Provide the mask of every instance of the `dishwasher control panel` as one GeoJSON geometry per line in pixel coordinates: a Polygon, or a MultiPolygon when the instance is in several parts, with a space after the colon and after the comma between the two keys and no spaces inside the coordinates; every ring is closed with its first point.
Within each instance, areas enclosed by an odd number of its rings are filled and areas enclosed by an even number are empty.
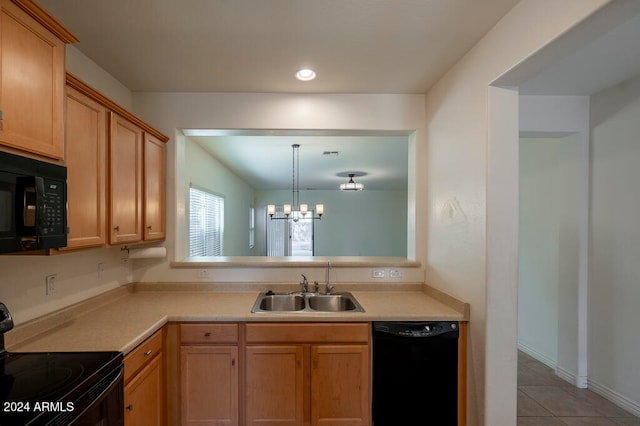
{"type": "Polygon", "coordinates": [[[398,336],[409,337],[431,337],[447,333],[458,333],[458,323],[454,321],[450,322],[444,322],[396,322],[374,323],[374,331],[377,332],[390,334],[398,336]]]}

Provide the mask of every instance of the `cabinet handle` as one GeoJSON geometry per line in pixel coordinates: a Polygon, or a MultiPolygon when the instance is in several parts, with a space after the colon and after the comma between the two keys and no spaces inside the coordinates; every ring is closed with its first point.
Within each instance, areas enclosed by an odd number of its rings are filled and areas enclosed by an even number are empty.
{"type": "Polygon", "coordinates": [[[318,361],[319,360],[315,359],[313,361],[313,366],[316,367],[318,366],[318,361]]]}
{"type": "Polygon", "coordinates": [[[152,225],[149,225],[145,228],[150,231],[152,230],[152,225]]]}
{"type": "Polygon", "coordinates": [[[235,359],[232,359],[231,364],[231,366],[235,366],[235,359]]]}
{"type": "Polygon", "coordinates": [[[120,227],[119,226],[115,226],[113,229],[117,232],[121,231],[120,230],[120,227]]]}
{"type": "Polygon", "coordinates": [[[152,352],[152,350],[147,350],[145,353],[146,356],[150,355],[152,352]]]}
{"type": "Polygon", "coordinates": [[[133,404],[130,404],[126,406],[126,409],[129,411],[133,411],[133,404]]]}
{"type": "Polygon", "coordinates": [[[210,337],[211,336],[211,332],[205,332],[204,336],[206,337],[210,337]]]}

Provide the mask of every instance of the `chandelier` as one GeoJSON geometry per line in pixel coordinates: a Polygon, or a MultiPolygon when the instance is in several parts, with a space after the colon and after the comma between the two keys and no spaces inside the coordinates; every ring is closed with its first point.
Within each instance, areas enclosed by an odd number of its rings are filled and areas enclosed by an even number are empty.
{"type": "Polygon", "coordinates": [[[281,219],[292,219],[294,222],[302,219],[316,220],[320,220],[324,212],[324,204],[315,204],[315,213],[309,214],[308,204],[299,204],[299,144],[292,144],[293,153],[292,168],[293,169],[292,178],[292,204],[283,204],[283,212],[286,217],[274,217],[276,210],[276,206],[270,203],[267,207],[267,213],[272,220],[281,219]]]}

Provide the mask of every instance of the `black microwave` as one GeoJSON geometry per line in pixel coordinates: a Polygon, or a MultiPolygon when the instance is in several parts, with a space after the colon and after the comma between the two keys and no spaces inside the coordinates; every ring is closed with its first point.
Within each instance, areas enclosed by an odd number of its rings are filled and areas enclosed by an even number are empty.
{"type": "Polygon", "coordinates": [[[63,247],[67,246],[67,172],[66,167],[0,151],[0,253],[15,253],[63,247]]]}

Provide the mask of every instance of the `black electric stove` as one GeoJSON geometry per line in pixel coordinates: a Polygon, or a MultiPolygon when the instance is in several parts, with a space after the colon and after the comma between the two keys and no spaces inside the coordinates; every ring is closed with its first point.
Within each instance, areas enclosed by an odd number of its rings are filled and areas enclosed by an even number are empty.
{"type": "MultiPolygon", "coordinates": [[[[13,353],[4,351],[4,342],[0,341],[2,345],[0,353],[0,426],[43,425],[123,425],[123,407],[122,354],[118,352],[87,352],[13,353]]],[[[1,333],[8,331],[6,320],[11,318],[3,304],[0,303],[0,316],[4,316],[5,327],[0,326],[1,333]]]]}

